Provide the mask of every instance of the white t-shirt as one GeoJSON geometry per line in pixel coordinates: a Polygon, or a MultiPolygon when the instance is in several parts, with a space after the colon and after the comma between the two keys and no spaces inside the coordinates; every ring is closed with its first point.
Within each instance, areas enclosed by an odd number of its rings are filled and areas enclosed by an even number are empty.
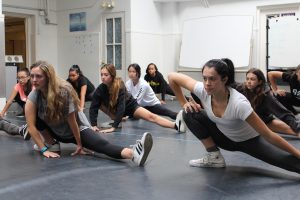
{"type": "Polygon", "coordinates": [[[161,104],[159,100],[156,96],[153,90],[150,86],[145,80],[141,79],[139,81],[136,85],[134,85],[132,80],[131,79],[126,82],[126,87],[128,91],[137,101],[140,106],[153,106],[157,104],[161,104]]]}
{"type": "Polygon", "coordinates": [[[228,104],[224,113],[222,117],[216,117],[212,110],[211,99],[211,95],[208,95],[204,88],[203,82],[197,82],[194,88],[194,94],[200,99],[203,106],[210,120],[212,120],[223,134],[235,142],[239,142],[247,140],[255,137],[259,135],[249,124],[245,121],[249,115],[253,112],[251,105],[244,95],[241,94],[234,89],[230,87],[228,87],[230,94],[228,104]]]}

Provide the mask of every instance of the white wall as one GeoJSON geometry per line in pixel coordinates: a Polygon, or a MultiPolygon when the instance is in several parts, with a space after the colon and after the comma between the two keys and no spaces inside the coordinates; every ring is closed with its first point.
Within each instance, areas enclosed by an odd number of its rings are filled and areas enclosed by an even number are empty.
{"type": "MultiPolygon", "coordinates": [[[[56,67],[58,59],[57,50],[57,25],[50,25],[46,24],[43,16],[40,16],[39,9],[44,9],[45,1],[37,0],[3,0],[3,13],[8,15],[12,15],[25,17],[31,20],[32,27],[27,27],[32,31],[29,39],[33,41],[26,45],[32,45],[31,53],[36,54],[31,56],[28,61],[29,65],[38,60],[46,60],[52,64],[56,67]]],[[[49,0],[49,18],[51,23],[57,23],[56,16],[56,1],[49,0]]]]}
{"type": "Polygon", "coordinates": [[[17,8],[17,6],[27,7],[36,9],[42,7],[42,3],[46,0],[3,0],[4,7],[2,11],[13,13],[22,13],[26,15],[33,16],[36,20],[34,21],[35,29],[32,38],[37,40],[33,49],[36,53],[36,59],[45,59],[57,66],[59,75],[66,79],[69,67],[73,64],[77,64],[82,67],[83,72],[95,83],[99,83],[99,65],[104,56],[103,52],[102,37],[102,30],[101,21],[104,14],[109,13],[121,12],[125,13],[125,37],[126,41],[125,58],[125,66],[123,66],[125,72],[130,63],[137,62],[142,68],[142,77],[145,73],[145,69],[149,62],[155,62],[165,78],[169,72],[177,70],[180,52],[181,34],[183,22],[188,19],[195,18],[219,15],[250,15],[254,17],[253,41],[251,59],[251,66],[264,68],[265,64],[263,44],[261,37],[265,37],[261,32],[259,9],[270,6],[291,3],[299,3],[299,1],[293,0],[250,0],[244,1],[232,0],[228,1],[216,0],[209,0],[209,7],[204,7],[202,1],[184,1],[178,2],[167,1],[163,3],[151,0],[115,0],[115,8],[108,10],[101,9],[101,4],[102,0],[49,0],[50,4],[50,17],[51,21],[58,24],[57,26],[49,25],[45,25],[43,18],[39,14],[37,10],[17,8]],[[81,47],[73,48],[71,42],[74,38],[82,35],[93,36],[99,35],[98,41],[95,47],[92,55],[83,54],[81,47]],[[69,14],[77,12],[87,12],[87,31],[74,33],[69,33],[69,14]],[[6,7],[4,5],[16,6],[16,8],[6,7]]]}
{"type": "MultiPolygon", "coordinates": [[[[264,27],[260,27],[261,20],[258,14],[259,10],[263,7],[267,8],[275,6],[280,7],[286,7],[286,4],[291,3],[299,3],[299,1],[291,0],[272,0],[240,1],[232,1],[226,2],[219,0],[211,0],[208,8],[203,8],[201,2],[192,2],[180,3],[179,8],[179,22],[180,30],[182,30],[182,26],[184,21],[192,18],[198,18],[210,16],[225,15],[248,15],[253,16],[254,22],[254,27],[252,37],[252,52],[250,62],[250,66],[261,68],[263,70],[265,70],[265,58],[261,58],[264,57],[259,55],[265,55],[265,49],[261,49],[261,45],[266,45],[261,43],[261,37],[265,37],[265,35],[261,35],[260,33],[264,27]]],[[[220,34],[223,32],[220,30],[220,34]]]]}
{"type": "MultiPolygon", "coordinates": [[[[4,34],[4,17],[2,14],[2,0],[0,0],[0,71],[3,72],[5,71],[5,64],[4,57],[5,53],[4,49],[5,45],[4,34]]],[[[5,104],[5,79],[6,81],[5,73],[0,73],[0,110],[2,110],[5,104]]]]}
{"type": "Polygon", "coordinates": [[[161,72],[167,68],[164,65],[163,59],[165,54],[163,47],[164,40],[163,39],[163,23],[161,14],[162,10],[162,4],[158,3],[157,4],[150,0],[132,0],[131,9],[131,56],[130,60],[140,65],[142,69],[142,77],[144,76],[147,65],[152,62],[156,64],[161,72]]]}
{"type": "MultiPolygon", "coordinates": [[[[209,0],[209,6],[205,7],[201,1],[164,1],[132,0],[131,15],[131,60],[140,64],[143,72],[149,62],[155,62],[162,73],[166,77],[169,72],[178,70],[183,72],[194,71],[187,68],[178,68],[179,64],[180,47],[182,27],[184,21],[193,18],[197,18],[221,15],[248,15],[253,16],[254,22],[250,62],[250,66],[261,68],[264,72],[266,67],[265,50],[265,36],[264,31],[265,27],[261,27],[261,22],[265,20],[259,13],[263,10],[274,7],[281,8],[289,7],[291,3],[300,3],[296,0],[250,0],[246,1],[236,0],[227,1],[219,0],[209,0]]],[[[199,73],[189,72],[198,78],[199,73]]],[[[243,76],[237,73],[238,78],[243,76]]],[[[245,69],[240,72],[244,74],[245,69]]],[[[219,31],[221,35],[222,30],[219,31]]]]}
{"type": "MultiPolygon", "coordinates": [[[[99,83],[99,67],[104,55],[102,51],[103,50],[102,41],[102,18],[104,14],[124,12],[125,14],[125,29],[127,32],[125,36],[126,40],[125,60],[129,60],[130,46],[130,39],[128,31],[130,28],[130,0],[116,0],[114,9],[103,9],[101,6],[101,0],[59,0],[57,3],[57,17],[59,22],[58,27],[58,60],[59,68],[58,72],[62,77],[67,78],[68,74],[68,71],[72,64],[78,64],[81,68],[84,74],[96,85],[99,83]],[[87,30],[78,32],[69,32],[69,13],[86,12],[86,16],[87,30]],[[84,47],[83,44],[78,44],[78,43],[84,41],[88,47],[84,47]],[[91,37],[94,42],[92,46],[89,41],[91,37]],[[72,44],[76,41],[77,44],[72,44]],[[88,51],[84,51],[85,48],[88,51]]],[[[124,66],[125,71],[126,66],[124,66]]]]}

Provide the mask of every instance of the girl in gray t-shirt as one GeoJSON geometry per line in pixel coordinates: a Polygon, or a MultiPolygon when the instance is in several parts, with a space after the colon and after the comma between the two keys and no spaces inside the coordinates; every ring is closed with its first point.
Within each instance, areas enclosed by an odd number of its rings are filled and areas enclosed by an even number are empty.
{"type": "Polygon", "coordinates": [[[51,152],[46,144],[54,144],[56,139],[58,142],[73,143],[77,145],[75,151],[71,155],[84,154],[88,153],[83,149],[86,148],[96,152],[105,154],[116,159],[132,159],[134,163],[140,166],[144,164],[151,149],[153,141],[150,133],[144,133],[142,139],[135,145],[133,149],[111,144],[106,140],[92,130],[83,113],[78,112],[79,104],[79,100],[76,92],[69,83],[57,77],[55,72],[53,66],[44,61],[38,61],[31,66],[31,77],[32,83],[36,88],[29,96],[25,107],[26,119],[28,126],[28,130],[39,149],[42,155],[48,158],[60,157],[56,152],[51,152]],[[40,134],[41,132],[46,140],[44,142],[40,134]]]}

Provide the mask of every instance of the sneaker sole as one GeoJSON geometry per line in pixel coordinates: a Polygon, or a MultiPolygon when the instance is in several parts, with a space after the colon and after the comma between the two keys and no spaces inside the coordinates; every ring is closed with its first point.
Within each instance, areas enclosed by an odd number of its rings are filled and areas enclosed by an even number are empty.
{"type": "Polygon", "coordinates": [[[180,114],[180,119],[178,125],[178,133],[185,133],[186,131],[186,125],[183,118],[183,113],[182,115],[183,110],[180,110],[178,114],[179,116],[180,114]]]}
{"type": "Polygon", "coordinates": [[[190,164],[191,167],[206,168],[225,168],[226,166],[226,164],[218,164],[204,165],[192,165],[190,164]]]}
{"type": "Polygon", "coordinates": [[[152,148],[153,142],[152,135],[148,133],[146,133],[147,135],[145,137],[144,147],[144,151],[140,162],[139,166],[143,166],[146,161],[149,154],[152,148]]]}

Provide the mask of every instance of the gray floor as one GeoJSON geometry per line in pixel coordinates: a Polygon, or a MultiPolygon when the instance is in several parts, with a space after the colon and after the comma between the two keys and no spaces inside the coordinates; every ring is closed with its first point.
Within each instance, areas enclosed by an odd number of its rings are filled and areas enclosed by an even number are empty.
{"type": "MultiPolygon", "coordinates": [[[[166,129],[142,120],[129,120],[123,123],[123,128],[117,132],[104,136],[111,142],[127,146],[135,143],[145,131],[149,131],[153,134],[154,145],[145,167],[136,167],[129,161],[117,161],[109,159],[102,155],[92,156],[81,156],[71,157],[70,155],[73,151],[75,146],[71,144],[62,144],[62,153],[60,159],[46,159],[32,149],[33,141],[23,141],[21,137],[9,136],[0,130],[0,199],[10,200],[29,199],[36,199],[51,200],[55,199],[68,200],[86,199],[90,200],[99,199],[124,199],[128,200],[141,199],[153,200],[164,199],[183,200],[181,199],[198,200],[214,199],[231,200],[239,199],[246,200],[277,199],[292,200],[299,199],[300,176],[296,174],[269,165],[239,152],[222,151],[228,166],[224,169],[206,169],[192,168],[188,166],[188,161],[204,154],[204,150],[196,138],[189,131],[185,134],[178,134],[174,131],[166,129]]],[[[21,119],[15,118],[12,112],[6,117],[15,123],[20,124],[25,122],[21,119]]],[[[175,110],[180,109],[176,101],[168,101],[167,106],[175,110]]],[[[286,138],[292,144],[300,148],[300,139],[286,138]]],[[[101,115],[98,122],[103,122],[109,119],[101,115]]]]}

